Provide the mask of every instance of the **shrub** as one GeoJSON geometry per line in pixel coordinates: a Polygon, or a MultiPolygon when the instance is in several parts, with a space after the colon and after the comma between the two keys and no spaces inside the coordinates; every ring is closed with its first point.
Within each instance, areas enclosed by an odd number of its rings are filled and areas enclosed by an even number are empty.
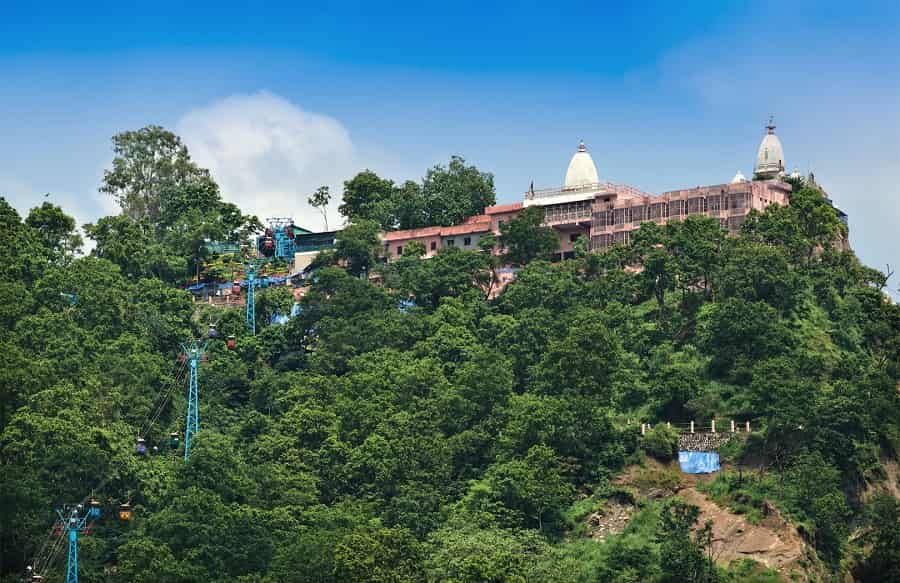
{"type": "Polygon", "coordinates": [[[661,461],[670,461],[678,456],[678,434],[676,430],[666,425],[659,424],[646,432],[641,441],[642,447],[648,454],[661,461]]]}

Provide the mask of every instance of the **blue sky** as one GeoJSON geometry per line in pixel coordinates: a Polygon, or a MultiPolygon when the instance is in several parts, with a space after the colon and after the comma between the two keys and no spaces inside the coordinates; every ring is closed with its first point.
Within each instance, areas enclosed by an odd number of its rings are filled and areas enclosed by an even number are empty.
{"type": "Polygon", "coordinates": [[[812,171],[851,219],[851,243],[865,262],[879,268],[900,265],[900,9],[899,2],[745,2],[385,3],[161,2],[17,3],[5,6],[0,24],[0,192],[24,212],[47,193],[84,222],[115,209],[96,189],[111,156],[109,138],[113,133],[157,122],[182,134],[198,161],[211,168],[226,197],[261,215],[291,215],[313,228],[321,221],[305,204],[306,195],[324,182],[338,192],[340,182],[366,166],[397,180],[421,177],[428,167],[458,154],[495,175],[499,201],[518,200],[532,179],[538,186],[558,186],[579,138],[585,140],[602,177],[653,192],[729,180],[738,169],[749,175],[766,118],[775,114],[788,166],[812,171]]]}

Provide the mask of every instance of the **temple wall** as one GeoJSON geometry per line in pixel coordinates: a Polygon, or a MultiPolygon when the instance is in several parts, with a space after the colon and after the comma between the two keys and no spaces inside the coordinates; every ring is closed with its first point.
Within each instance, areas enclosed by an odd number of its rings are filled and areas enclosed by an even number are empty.
{"type": "Polygon", "coordinates": [[[721,226],[731,234],[736,234],[740,229],[744,219],[751,209],[763,210],[771,204],[788,204],[791,185],[775,180],[715,185],[667,192],[657,196],[634,197],[627,200],[595,201],[591,229],[591,250],[603,249],[614,244],[629,244],[632,232],[638,229],[643,222],[655,222],[661,225],[693,215],[700,215],[718,219],[721,226]]]}

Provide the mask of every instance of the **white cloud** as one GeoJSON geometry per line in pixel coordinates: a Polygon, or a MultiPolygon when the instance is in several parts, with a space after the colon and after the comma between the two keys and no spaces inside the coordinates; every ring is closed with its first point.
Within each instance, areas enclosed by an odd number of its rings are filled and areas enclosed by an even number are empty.
{"type": "Polygon", "coordinates": [[[323,184],[331,187],[332,201],[328,214],[330,228],[337,226],[342,181],[351,177],[355,170],[353,147],[348,131],[340,122],[328,116],[307,111],[279,96],[263,91],[250,95],[234,95],[187,113],[177,123],[177,133],[182,136],[196,162],[201,166],[209,168],[221,188],[224,198],[239,205],[244,212],[256,214],[259,218],[291,216],[298,225],[317,230],[323,227],[321,214],[306,203],[307,197],[323,184]]]}

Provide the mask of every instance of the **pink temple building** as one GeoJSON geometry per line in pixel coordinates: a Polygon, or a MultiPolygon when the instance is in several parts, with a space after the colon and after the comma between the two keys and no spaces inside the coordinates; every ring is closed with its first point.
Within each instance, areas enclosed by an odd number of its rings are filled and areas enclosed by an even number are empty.
{"type": "MultiPolygon", "coordinates": [[[[733,234],[738,232],[746,216],[752,209],[763,210],[770,204],[788,204],[792,186],[784,180],[785,169],[782,145],[775,132],[775,124],[770,120],[766,133],[759,147],[752,179],[748,181],[739,170],[731,182],[670,191],[657,195],[647,193],[633,187],[600,180],[596,167],[584,144],[580,144],[569,164],[563,186],[536,190],[532,187],[524,195],[523,202],[487,207],[483,214],[469,218],[461,225],[388,232],[383,235],[385,256],[391,261],[402,255],[404,246],[413,241],[421,241],[425,246],[428,258],[444,247],[452,246],[478,250],[478,238],[490,233],[499,236],[501,225],[517,215],[522,208],[538,205],[544,209],[544,224],[553,228],[560,235],[559,258],[568,258],[574,255],[574,242],[587,236],[590,250],[599,251],[615,244],[629,244],[631,235],[644,222],[651,221],[662,225],[694,214],[717,218],[722,228],[733,234]]],[[[801,179],[796,169],[791,175],[791,179],[801,179]]],[[[844,221],[847,217],[838,211],[844,221]]]]}

